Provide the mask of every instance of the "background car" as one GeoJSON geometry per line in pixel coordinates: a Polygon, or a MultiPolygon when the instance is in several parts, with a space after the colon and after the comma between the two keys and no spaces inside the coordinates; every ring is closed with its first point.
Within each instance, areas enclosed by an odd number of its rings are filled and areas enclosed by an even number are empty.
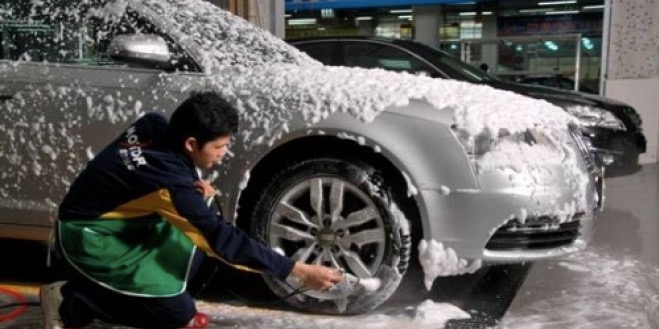
{"type": "Polygon", "coordinates": [[[630,174],[639,170],[639,154],[646,152],[646,139],[642,131],[642,121],[640,115],[630,106],[614,100],[589,94],[505,81],[497,78],[476,67],[464,62],[445,52],[414,41],[369,37],[314,37],[287,41],[326,65],[337,65],[355,67],[380,68],[393,71],[425,75],[437,78],[447,78],[487,85],[497,88],[548,101],[563,108],[578,118],[588,139],[589,146],[595,154],[599,165],[605,166],[609,175],[619,175],[630,174]]]}
{"type": "Polygon", "coordinates": [[[284,282],[264,276],[269,287],[289,304],[307,311],[326,313],[360,313],[377,307],[393,294],[411,262],[423,261],[426,285],[431,285],[436,276],[456,275],[477,270],[483,263],[522,262],[564,255],[581,250],[588,243],[602,200],[602,182],[572,117],[551,104],[486,86],[375,70],[325,66],[272,35],[202,0],[47,1],[22,0],[3,3],[4,52],[0,61],[0,111],[0,167],[0,237],[48,240],[61,198],[85,162],[147,111],[169,114],[195,90],[216,90],[239,110],[241,126],[232,143],[229,159],[207,174],[221,192],[219,202],[227,219],[269,246],[300,262],[320,263],[339,268],[359,278],[379,281],[373,290],[357,285],[346,291],[299,291],[300,283],[290,279],[284,282]]]}
{"type": "MultiPolygon", "coordinates": [[[[571,91],[575,91],[575,81],[572,79],[562,75],[558,74],[554,74],[550,75],[548,74],[546,75],[529,75],[515,79],[515,82],[527,84],[531,84],[538,85],[571,91]]],[[[580,83],[578,90],[581,92],[592,94],[598,94],[598,91],[582,83],[580,83]]]]}

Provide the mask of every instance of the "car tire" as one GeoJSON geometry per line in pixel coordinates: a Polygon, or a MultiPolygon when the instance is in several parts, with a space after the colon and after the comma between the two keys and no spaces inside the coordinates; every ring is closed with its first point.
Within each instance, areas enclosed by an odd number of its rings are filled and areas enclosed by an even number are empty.
{"type": "Polygon", "coordinates": [[[325,291],[305,290],[295,278],[290,277],[282,281],[266,275],[264,279],[269,288],[289,304],[301,310],[325,314],[357,314],[372,310],[384,302],[393,294],[400,283],[409,263],[411,241],[408,221],[396,205],[392,196],[392,186],[370,165],[356,161],[336,158],[316,158],[301,161],[278,171],[261,192],[252,213],[252,233],[272,248],[296,260],[338,268],[360,279],[340,289],[325,291]]]}

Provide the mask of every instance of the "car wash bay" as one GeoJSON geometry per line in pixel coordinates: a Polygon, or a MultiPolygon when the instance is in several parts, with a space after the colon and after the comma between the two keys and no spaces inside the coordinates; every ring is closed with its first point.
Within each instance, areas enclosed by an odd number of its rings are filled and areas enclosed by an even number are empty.
{"type": "MultiPolygon", "coordinates": [[[[212,328],[284,328],[289,329],[314,327],[331,328],[505,328],[658,328],[659,319],[659,164],[649,164],[634,175],[607,178],[606,203],[591,244],[582,252],[561,258],[522,265],[507,265],[485,268],[472,275],[438,279],[428,293],[423,286],[420,270],[414,267],[393,298],[372,313],[355,316],[328,316],[299,313],[285,307],[259,284],[257,278],[232,275],[218,275],[213,282],[215,286],[204,291],[199,297],[199,308],[212,316],[212,328]]],[[[0,306],[14,303],[17,299],[6,291],[17,292],[32,304],[25,309],[6,307],[0,309],[0,328],[41,329],[41,309],[36,306],[38,285],[58,276],[45,268],[45,247],[36,243],[1,241],[0,246],[1,267],[0,274],[0,306]]],[[[89,328],[121,328],[105,324],[95,324],[89,328]]]]}

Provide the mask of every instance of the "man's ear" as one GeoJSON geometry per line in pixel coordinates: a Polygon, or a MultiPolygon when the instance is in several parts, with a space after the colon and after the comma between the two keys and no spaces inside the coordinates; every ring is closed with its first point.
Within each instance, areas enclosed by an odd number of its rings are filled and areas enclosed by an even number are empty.
{"type": "Polygon", "coordinates": [[[198,144],[196,138],[192,137],[188,137],[184,142],[184,148],[187,154],[188,153],[189,154],[197,150],[198,150],[198,144]]]}

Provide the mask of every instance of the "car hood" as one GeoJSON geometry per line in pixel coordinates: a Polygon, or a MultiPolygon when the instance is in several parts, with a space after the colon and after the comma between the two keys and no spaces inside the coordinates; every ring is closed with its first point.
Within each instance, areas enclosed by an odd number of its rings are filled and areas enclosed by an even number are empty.
{"type": "Polygon", "coordinates": [[[488,83],[493,87],[511,91],[534,98],[542,99],[559,104],[571,103],[581,105],[593,105],[604,108],[608,108],[614,106],[629,106],[619,101],[597,95],[574,91],[565,90],[561,89],[535,85],[510,82],[498,80],[493,80],[488,83]]]}
{"type": "Polygon", "coordinates": [[[574,119],[559,108],[548,103],[486,86],[451,80],[436,79],[403,73],[396,73],[383,70],[313,65],[299,65],[278,63],[249,68],[241,67],[228,67],[210,76],[210,84],[228,99],[237,105],[245,120],[246,126],[263,129],[264,138],[272,138],[290,130],[292,124],[305,126],[296,128],[308,128],[336,112],[348,113],[362,122],[370,122],[383,112],[389,112],[443,122],[439,111],[450,111],[452,115],[450,125],[472,136],[486,133],[495,136],[503,129],[512,134],[530,129],[545,129],[549,135],[559,136],[565,133],[567,124],[574,123],[574,119]],[[419,100],[431,106],[415,109],[408,106],[412,100],[419,100]],[[428,109],[435,112],[436,116],[428,113],[428,109]],[[536,115],[538,110],[543,111],[541,116],[536,115]]]}

